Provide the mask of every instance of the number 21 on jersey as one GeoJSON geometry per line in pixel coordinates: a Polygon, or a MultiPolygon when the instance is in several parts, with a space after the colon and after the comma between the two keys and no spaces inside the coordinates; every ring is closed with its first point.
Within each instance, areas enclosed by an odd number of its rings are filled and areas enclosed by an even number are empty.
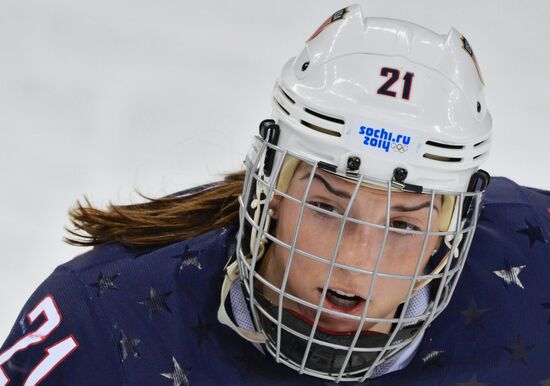
{"type": "MultiPolygon", "coordinates": [[[[28,332],[5,351],[0,353],[0,386],[5,386],[9,384],[10,380],[5,371],[5,366],[16,353],[24,350],[31,346],[39,344],[45,341],[52,332],[60,325],[62,318],[56,303],[52,296],[48,295],[38,303],[39,304],[26,315],[30,325],[42,314],[45,320],[41,325],[34,330],[28,332]]],[[[34,367],[28,375],[23,384],[25,386],[33,386],[38,384],[46,378],[52,371],[78,348],[78,343],[72,335],[70,335],[44,349],[45,356],[34,367]]]]}

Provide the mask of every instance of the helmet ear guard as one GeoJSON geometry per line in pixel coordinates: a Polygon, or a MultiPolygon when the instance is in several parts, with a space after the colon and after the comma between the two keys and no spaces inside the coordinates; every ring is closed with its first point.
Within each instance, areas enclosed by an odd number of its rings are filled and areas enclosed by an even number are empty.
{"type": "MultiPolygon", "coordinates": [[[[265,178],[264,183],[257,181],[251,184],[252,188],[249,193],[247,201],[244,206],[248,214],[253,220],[255,224],[259,223],[261,213],[262,213],[264,206],[269,204],[267,194],[267,187],[266,189],[267,179],[271,176],[275,159],[276,151],[268,146],[264,150],[264,154],[257,168],[261,172],[257,174],[259,178],[265,178]]],[[[278,141],[280,131],[279,127],[273,119],[264,119],[259,126],[259,134],[263,140],[272,145],[276,146],[278,141]]],[[[247,257],[254,249],[256,240],[257,230],[246,220],[244,224],[242,240],[242,251],[247,257]]],[[[260,241],[258,254],[259,258],[265,253],[267,240],[264,236],[260,241]]],[[[264,227],[265,232],[269,231],[271,220],[271,215],[268,209],[264,227]]],[[[248,178],[254,178],[253,173],[248,178]]]]}
{"type": "MultiPolygon", "coordinates": [[[[280,131],[280,129],[273,119],[265,119],[260,123],[259,128],[260,136],[265,140],[272,145],[276,146],[278,142],[280,131]]],[[[263,168],[263,174],[268,177],[270,177],[272,172],[276,151],[272,148],[267,148],[266,151],[263,168]]]]}
{"type": "MultiPolygon", "coordinates": [[[[451,254],[457,259],[463,246],[463,239],[461,230],[468,224],[468,216],[475,209],[475,205],[472,200],[472,196],[469,195],[464,197],[461,212],[460,219],[457,219],[460,205],[457,199],[461,197],[444,196],[444,202],[442,206],[442,210],[443,214],[441,231],[453,231],[458,228],[459,229],[457,235],[446,235],[439,248],[432,255],[432,264],[435,263],[435,267],[431,270],[430,275],[437,275],[444,269],[451,254]],[[453,241],[456,236],[458,239],[455,247],[453,241]],[[433,261],[440,257],[440,260],[436,263],[433,261]],[[452,199],[452,205],[449,205],[449,199],[452,199]],[[448,222],[444,218],[449,218],[448,222]],[[443,226],[446,222],[447,227],[443,226]]],[[[490,175],[485,170],[479,169],[472,175],[469,183],[467,193],[484,192],[490,183],[490,175]]],[[[433,281],[437,281],[440,279],[428,279],[418,282],[415,286],[415,291],[423,287],[433,281]]]]}
{"type": "MultiPolygon", "coordinates": [[[[467,192],[484,192],[490,184],[490,177],[489,173],[482,169],[478,169],[478,170],[474,172],[470,180],[468,187],[467,192]]],[[[465,197],[462,215],[462,218],[466,218],[468,213],[473,210],[472,203],[472,196],[467,196],[469,197],[465,197]]]]}

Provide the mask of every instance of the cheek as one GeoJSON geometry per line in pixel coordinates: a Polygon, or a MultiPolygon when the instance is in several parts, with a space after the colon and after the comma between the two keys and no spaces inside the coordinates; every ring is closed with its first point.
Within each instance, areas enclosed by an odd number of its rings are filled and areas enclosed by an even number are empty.
{"type": "MultiPolygon", "coordinates": [[[[328,271],[328,265],[311,258],[299,251],[302,251],[323,258],[328,259],[333,251],[331,247],[322,236],[310,228],[303,222],[296,241],[296,246],[292,258],[292,268],[290,273],[292,276],[301,275],[303,280],[315,275],[328,271]]],[[[287,247],[277,246],[277,259],[280,266],[284,268],[287,265],[290,251],[287,247]]],[[[291,245],[294,238],[294,227],[289,231],[286,229],[282,230],[280,240],[291,245]]]]}
{"type": "MultiPolygon", "coordinates": [[[[329,221],[318,219],[312,211],[305,208],[302,215],[297,237],[296,242],[296,248],[317,256],[327,259],[331,257],[333,250],[337,233],[333,228],[333,221],[329,221]]],[[[276,237],[290,246],[294,240],[297,221],[301,206],[294,202],[283,200],[279,210],[279,216],[276,233],[276,237]]],[[[302,260],[315,261],[300,254],[302,260]]],[[[288,248],[280,247],[286,251],[286,256],[288,256],[288,248]]],[[[300,255],[295,253],[296,256],[300,255]]]]}
{"type": "Polygon", "coordinates": [[[410,281],[395,279],[384,277],[378,277],[374,286],[374,291],[373,296],[377,301],[380,306],[380,302],[389,309],[393,309],[400,303],[403,301],[407,293],[410,281]]]}
{"type": "MultiPolygon", "coordinates": [[[[433,251],[439,248],[442,240],[442,236],[428,236],[424,252],[421,257],[425,237],[422,235],[399,235],[395,233],[390,233],[385,246],[382,266],[384,273],[397,274],[411,276],[415,273],[416,266],[420,257],[421,261],[418,271],[420,275],[424,272],[425,268],[428,263],[433,251]]],[[[432,224],[439,224],[439,220],[435,215],[432,224]]],[[[433,232],[438,231],[438,225],[433,225],[431,231],[433,232]]],[[[400,281],[409,283],[405,279],[400,281]]]]}
{"type": "MultiPolygon", "coordinates": [[[[334,243],[334,237],[333,233],[324,228],[318,226],[318,222],[312,221],[311,214],[304,212],[301,222],[296,243],[296,249],[293,255],[288,285],[295,288],[315,281],[324,279],[328,271],[328,265],[313,259],[299,252],[300,250],[322,258],[329,259],[332,255],[334,243]]],[[[276,233],[276,237],[286,244],[291,245],[295,237],[294,232],[299,212],[299,205],[288,201],[287,205],[282,205],[279,211],[279,218],[277,222],[276,233]]],[[[274,257],[277,268],[281,273],[281,281],[287,264],[290,250],[286,247],[277,245],[275,250],[276,252],[274,257]]]]}

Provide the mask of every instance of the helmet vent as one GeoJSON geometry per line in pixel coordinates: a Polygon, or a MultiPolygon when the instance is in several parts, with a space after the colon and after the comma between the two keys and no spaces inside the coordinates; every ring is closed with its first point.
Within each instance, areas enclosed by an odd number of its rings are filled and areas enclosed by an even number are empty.
{"type": "Polygon", "coordinates": [[[305,112],[306,112],[314,116],[331,122],[340,124],[344,125],[345,123],[345,121],[341,119],[325,115],[314,111],[307,108],[304,108],[305,112]]]}
{"type": "Polygon", "coordinates": [[[290,115],[289,111],[284,108],[279,102],[278,100],[274,98],[274,100],[280,109],[285,113],[287,114],[285,115],[290,115]]]}
{"type": "Polygon", "coordinates": [[[483,140],[483,141],[477,143],[473,146],[474,148],[479,146],[485,143],[487,140],[483,140]]]}
{"type": "Polygon", "coordinates": [[[485,152],[480,154],[479,154],[473,157],[474,161],[475,160],[487,154],[487,152],[485,152]]]}
{"type": "Polygon", "coordinates": [[[287,100],[291,102],[293,104],[295,104],[295,102],[288,94],[288,93],[283,90],[282,87],[279,87],[279,89],[284,96],[285,96],[287,100]]]}
{"type": "Polygon", "coordinates": [[[426,153],[422,156],[425,158],[443,162],[461,162],[462,160],[462,158],[460,158],[448,157],[434,154],[426,153]]]}
{"type": "Polygon", "coordinates": [[[437,142],[431,141],[427,141],[426,144],[429,145],[436,147],[448,149],[454,149],[458,150],[460,149],[464,149],[464,146],[462,145],[454,145],[437,142]]]}
{"type": "Polygon", "coordinates": [[[309,128],[322,133],[327,134],[332,136],[341,137],[341,133],[338,132],[333,130],[328,129],[315,125],[303,120],[301,120],[301,124],[309,128]]]}

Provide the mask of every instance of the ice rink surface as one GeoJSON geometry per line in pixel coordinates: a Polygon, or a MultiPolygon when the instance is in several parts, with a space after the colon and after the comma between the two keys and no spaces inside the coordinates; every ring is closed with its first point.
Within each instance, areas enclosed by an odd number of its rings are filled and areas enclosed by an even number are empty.
{"type": "MultiPolygon", "coordinates": [[[[330,14],[352,2],[307,0],[243,1],[98,0],[94,1],[54,0],[3,0],[0,4],[0,341],[4,340],[26,299],[56,266],[85,251],[62,243],[68,208],[85,194],[96,204],[137,202],[136,188],[149,196],[159,196],[220,178],[222,173],[239,168],[258,123],[270,114],[270,91],[283,64],[302,49],[304,42],[330,14]]],[[[504,175],[524,185],[550,189],[549,155],[550,133],[550,52],[547,48],[550,35],[550,2],[542,0],[520,2],[496,0],[432,1],[373,0],[360,2],[366,15],[405,19],[445,34],[452,25],[467,37],[476,53],[486,84],[487,103],[494,120],[494,139],[491,157],[485,167],[492,175],[504,175]]]]}

